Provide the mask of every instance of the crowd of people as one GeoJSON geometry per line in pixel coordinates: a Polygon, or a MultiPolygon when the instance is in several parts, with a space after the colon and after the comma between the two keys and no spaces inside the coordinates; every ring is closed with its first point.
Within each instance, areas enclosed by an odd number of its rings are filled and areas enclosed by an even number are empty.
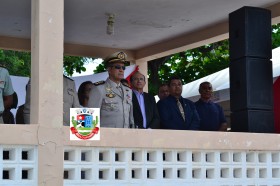
{"type": "Polygon", "coordinates": [[[203,82],[200,86],[199,91],[202,97],[195,103],[181,96],[182,92],[182,80],[178,77],[171,77],[168,83],[160,85],[158,93],[160,100],[157,104],[153,96],[143,91],[146,84],[146,77],[139,71],[135,72],[130,78],[130,82],[127,82],[124,78],[125,65],[127,56],[122,52],[118,52],[111,55],[104,60],[104,64],[108,72],[109,76],[106,81],[95,82],[90,93],[88,107],[100,108],[101,120],[101,127],[126,128],[153,129],[195,130],[216,131],[226,131],[227,127],[226,120],[222,108],[217,104],[211,101],[213,91],[211,83],[207,82],[203,82]]]}
{"type": "MultiPolygon", "coordinates": [[[[63,125],[70,126],[70,108],[79,108],[83,107],[94,108],[100,108],[100,127],[121,128],[156,129],[191,130],[216,131],[227,131],[227,123],[221,106],[211,100],[213,93],[213,89],[210,82],[202,82],[199,87],[200,99],[195,103],[188,99],[182,97],[182,80],[176,76],[170,78],[168,82],[159,86],[158,95],[160,100],[156,103],[154,96],[144,91],[146,80],[145,76],[139,71],[132,74],[128,82],[124,77],[124,72],[126,68],[127,60],[127,55],[123,52],[117,52],[105,58],[104,63],[109,76],[106,80],[93,83],[89,81],[84,82],[79,86],[78,93],[75,88],[75,81],[63,75],[63,125]]],[[[13,89],[10,77],[8,71],[4,68],[0,66],[0,94],[2,94],[0,101],[0,123],[7,123],[30,124],[30,94],[31,86],[30,79],[26,87],[26,101],[24,105],[19,106],[16,116],[16,122],[10,112],[11,108],[17,108],[17,96],[13,89]]]]}

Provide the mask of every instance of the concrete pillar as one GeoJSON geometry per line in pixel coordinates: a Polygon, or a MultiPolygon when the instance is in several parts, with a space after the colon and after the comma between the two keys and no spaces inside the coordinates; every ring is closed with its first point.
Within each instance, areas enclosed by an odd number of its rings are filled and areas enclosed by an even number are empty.
{"type": "Polygon", "coordinates": [[[31,73],[31,123],[39,125],[38,130],[38,185],[50,186],[59,185],[63,185],[63,150],[62,146],[63,100],[63,50],[64,28],[64,0],[32,0],[32,16],[31,51],[32,62],[31,73]]]}

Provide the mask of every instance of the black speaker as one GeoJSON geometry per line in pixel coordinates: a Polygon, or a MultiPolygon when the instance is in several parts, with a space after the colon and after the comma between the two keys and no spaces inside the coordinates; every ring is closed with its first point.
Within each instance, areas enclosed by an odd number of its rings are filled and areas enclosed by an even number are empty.
{"type": "Polygon", "coordinates": [[[244,110],[246,111],[235,112],[231,113],[231,131],[236,132],[246,132],[265,133],[272,133],[275,131],[274,126],[274,116],[273,111],[252,110],[244,110]]]}
{"type": "Polygon", "coordinates": [[[231,112],[238,111],[248,109],[273,110],[273,86],[272,67],[272,63],[269,59],[250,58],[247,57],[231,62],[230,63],[230,98],[231,112]]]}
{"type": "Polygon", "coordinates": [[[272,51],[271,47],[272,43],[271,38],[271,14],[270,10],[260,8],[252,7],[244,7],[229,14],[229,40],[230,56],[230,60],[234,60],[243,57],[257,57],[262,58],[271,59],[272,55],[272,51]]]}

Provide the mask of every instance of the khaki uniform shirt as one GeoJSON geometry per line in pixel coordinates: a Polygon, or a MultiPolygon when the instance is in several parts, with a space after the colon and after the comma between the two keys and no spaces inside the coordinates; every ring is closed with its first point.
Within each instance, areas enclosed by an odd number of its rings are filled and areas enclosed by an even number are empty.
{"type": "Polygon", "coordinates": [[[11,79],[8,71],[7,70],[7,69],[0,67],[0,124],[2,124],[4,123],[2,117],[2,113],[4,110],[4,103],[3,96],[9,96],[13,94],[14,92],[11,79]]]}
{"type": "Polygon", "coordinates": [[[132,101],[132,93],[131,89],[121,84],[118,86],[121,88],[117,88],[117,84],[112,81],[108,78],[105,82],[99,83],[101,82],[95,83],[91,91],[88,106],[90,108],[100,108],[100,127],[121,128],[128,128],[130,127],[134,128],[133,110],[132,101]]]}
{"type": "Polygon", "coordinates": [[[69,78],[64,76],[63,81],[63,85],[64,89],[63,94],[63,125],[65,126],[69,126],[70,124],[70,108],[78,108],[82,107],[80,106],[76,90],[75,83],[72,79],[69,78]]]}
{"type": "MultiPolygon", "coordinates": [[[[79,108],[82,106],[80,106],[76,90],[75,86],[75,82],[71,79],[67,77],[63,76],[63,113],[63,125],[68,126],[70,125],[70,108],[79,108]]],[[[26,104],[25,102],[23,113],[24,111],[24,122],[29,125],[30,121],[30,86],[30,81],[29,81],[27,86],[26,99],[26,104]]]]}

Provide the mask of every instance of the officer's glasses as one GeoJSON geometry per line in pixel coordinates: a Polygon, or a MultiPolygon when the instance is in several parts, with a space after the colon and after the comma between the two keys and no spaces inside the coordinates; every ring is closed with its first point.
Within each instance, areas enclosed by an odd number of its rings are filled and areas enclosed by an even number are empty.
{"type": "Polygon", "coordinates": [[[127,68],[124,66],[117,65],[113,66],[110,67],[114,67],[116,69],[121,70],[119,69],[125,70],[127,68]]]}

